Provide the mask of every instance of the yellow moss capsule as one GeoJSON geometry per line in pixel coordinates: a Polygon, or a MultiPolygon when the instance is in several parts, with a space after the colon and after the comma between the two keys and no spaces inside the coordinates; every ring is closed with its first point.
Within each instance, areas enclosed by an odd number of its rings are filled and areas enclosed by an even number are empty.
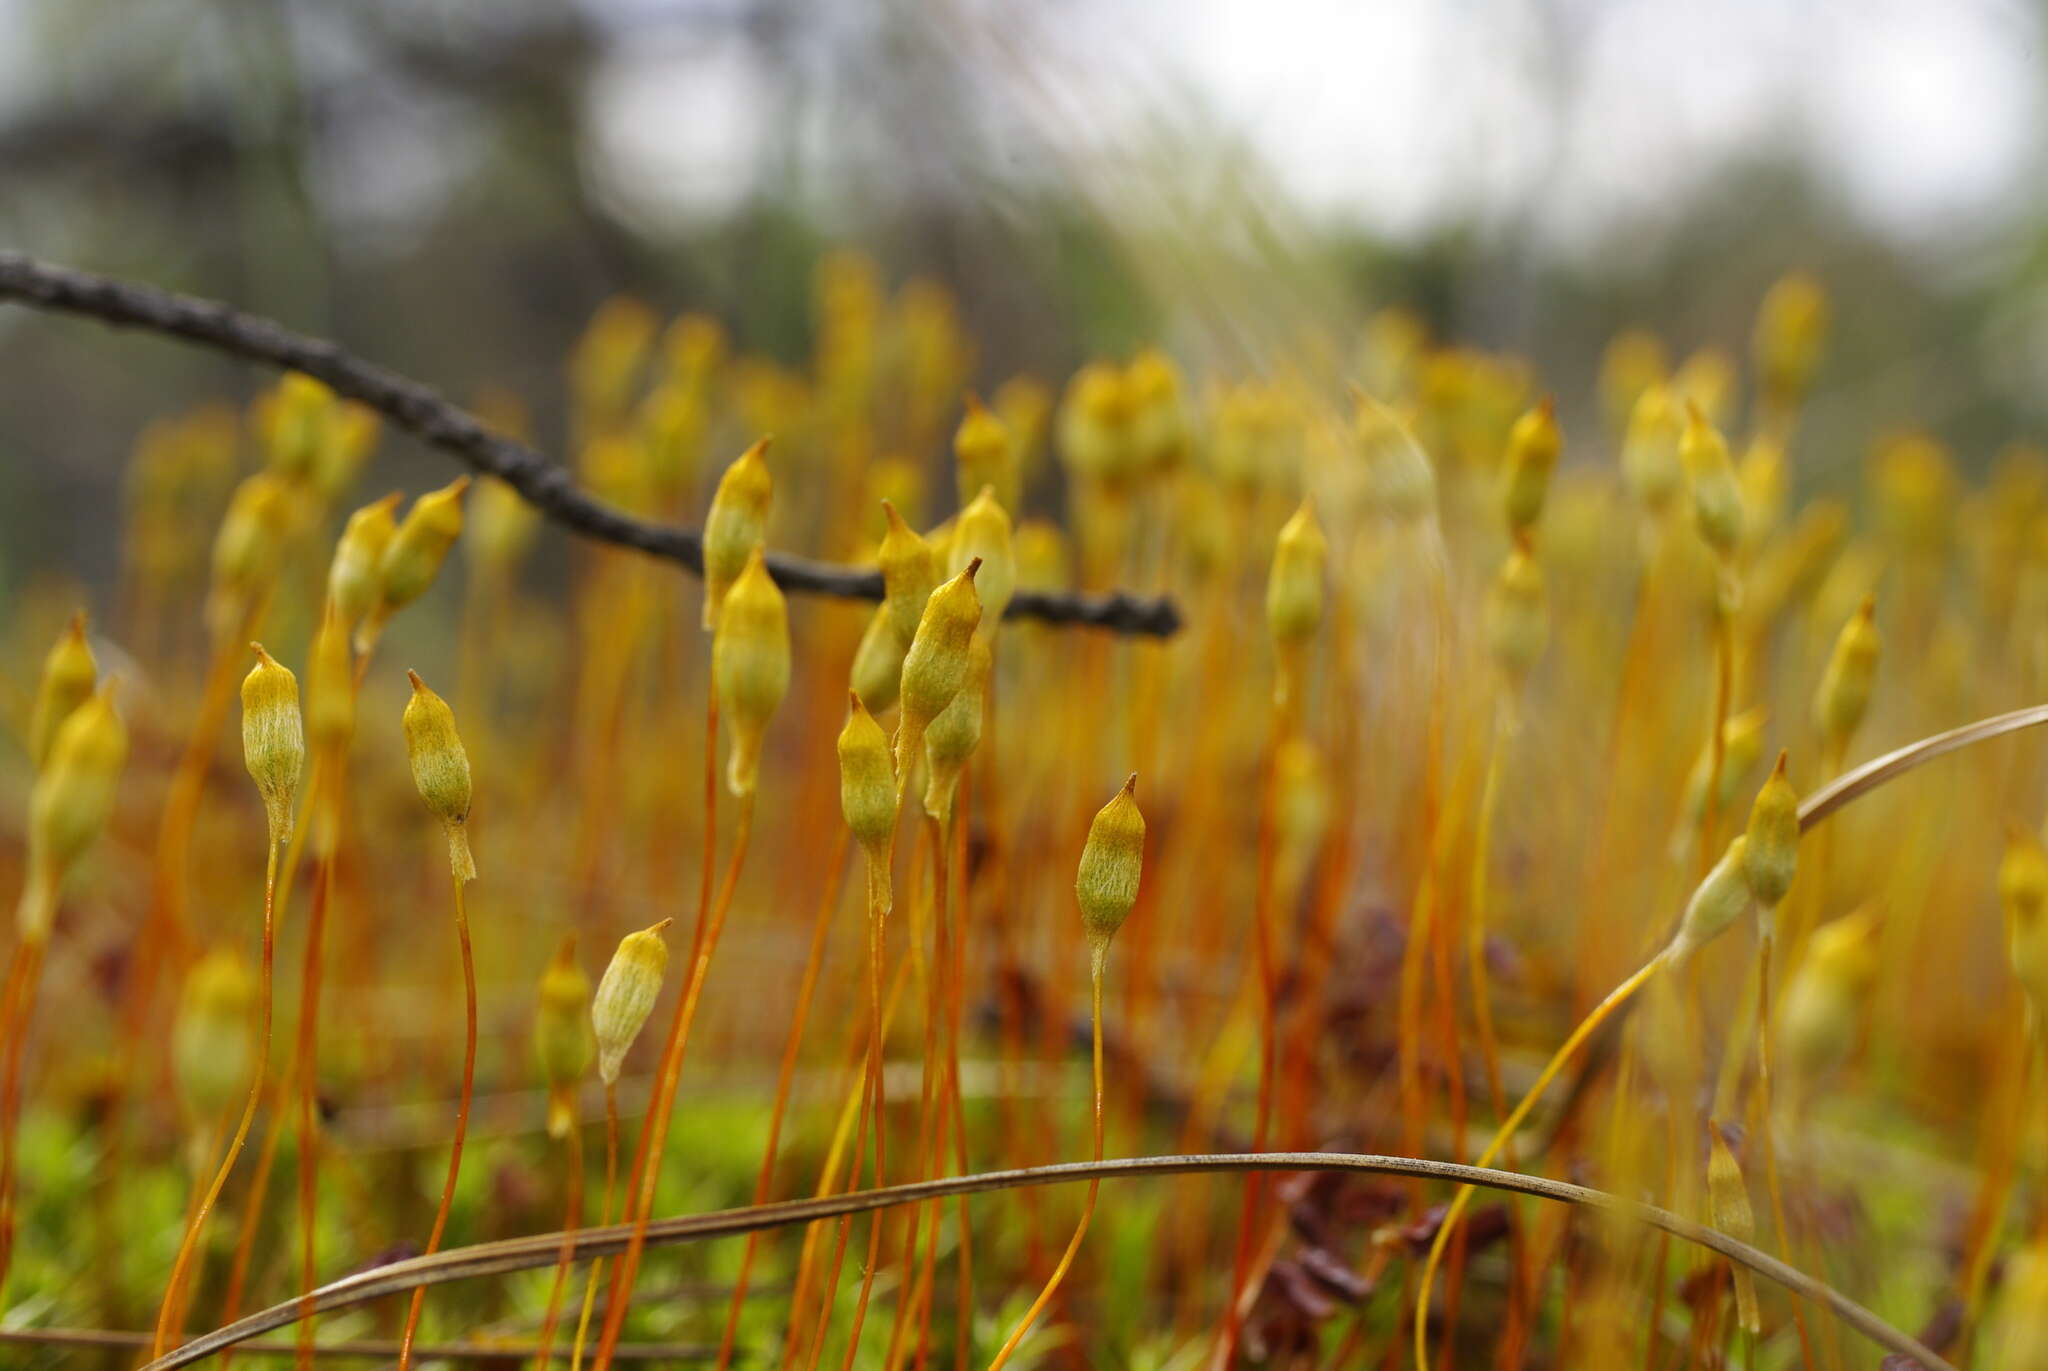
{"type": "Polygon", "coordinates": [[[1836,642],[1815,697],[1815,721],[1825,739],[1835,750],[1845,749],[1866,714],[1874,682],[1882,641],[1874,620],[1876,596],[1870,595],[1843,629],[1836,642]]]}
{"type": "Polygon", "coordinates": [[[1913,432],[1888,436],[1873,448],[1870,475],[1879,521],[1887,534],[1904,552],[1933,559],[1946,555],[1957,512],[1959,484],[1948,449],[1928,434],[1913,432]]]}
{"type": "Polygon", "coordinates": [[[1653,383],[1639,394],[1630,412],[1621,455],[1623,478],[1632,496],[1650,513],[1660,514],[1669,507],[1685,476],[1679,452],[1682,428],[1680,412],[1667,385],[1653,383]]]}
{"type": "Polygon", "coordinates": [[[966,412],[953,438],[959,500],[965,505],[985,488],[992,490],[998,503],[1007,511],[1017,510],[1022,482],[1015,443],[1007,424],[970,392],[965,399],[966,412]]]}
{"type": "Polygon", "coordinates": [[[172,1031],[171,1054],[179,1094],[192,1120],[207,1125],[227,1112],[247,1088],[249,1077],[255,1066],[259,986],[246,961],[232,947],[222,946],[203,955],[186,977],[172,1031]]]}
{"type": "Polygon", "coordinates": [[[2033,836],[2023,830],[2012,831],[1998,874],[1998,892],[2004,915],[2010,965],[2033,1005],[2038,1021],[2048,1022],[2048,854],[2033,836]]]}
{"type": "Polygon", "coordinates": [[[672,380],[654,389],[640,408],[638,447],[645,465],[646,475],[658,502],[673,501],[694,484],[705,432],[710,418],[704,394],[699,387],[672,380]]]}
{"type": "Polygon", "coordinates": [[[956,573],[973,560],[982,564],[974,585],[982,607],[981,630],[986,637],[998,627],[1015,588],[1015,569],[1011,521],[991,487],[984,487],[958,516],[947,551],[951,570],[956,573]]]}
{"type": "Polygon", "coordinates": [[[895,745],[898,785],[906,784],[927,727],[951,702],[963,684],[970,666],[969,647],[982,616],[980,601],[974,585],[979,563],[973,562],[931,594],[905,657],[899,688],[900,716],[895,745]]]}
{"type": "Polygon", "coordinates": [[[293,506],[290,489],[276,475],[260,471],[246,478],[235,490],[213,545],[213,580],[209,606],[210,626],[217,635],[233,631],[269,590],[282,558],[293,506]]]}
{"type": "Polygon", "coordinates": [[[1502,501],[1509,532],[1520,533],[1531,529],[1540,517],[1551,476],[1562,451],[1562,434],[1555,417],[1555,399],[1547,396],[1537,407],[1522,415],[1510,430],[1504,464],[1502,501]]]}
{"type": "Polygon", "coordinates": [[[1703,347],[1687,358],[1674,375],[1672,385],[1674,393],[1684,401],[1697,406],[1704,414],[1708,422],[1718,427],[1725,424],[1738,385],[1738,370],[1735,362],[1725,351],[1714,347],[1703,347]]]}
{"type": "MultiPolygon", "coordinates": [[[[1755,1225],[1746,1180],[1718,1125],[1709,1123],[1710,1151],[1708,1170],[1708,1192],[1710,1208],[1715,1226],[1728,1236],[1746,1244],[1754,1241],[1755,1225]]],[[[1744,1329],[1754,1335],[1761,1326],[1753,1275],[1746,1267],[1735,1266],[1734,1277],[1739,1321],[1744,1329]]]]}
{"type": "Polygon", "coordinates": [[[1169,471],[1183,463],[1188,443],[1187,420],[1182,400],[1182,383],[1178,367],[1162,350],[1148,347],[1135,356],[1126,371],[1126,382],[1131,408],[1131,433],[1135,459],[1141,470],[1154,473],[1169,471]]]}
{"type": "Polygon", "coordinates": [[[353,483],[374,449],[381,427],[377,413],[364,405],[344,402],[337,405],[330,416],[323,441],[315,455],[312,483],[323,502],[335,499],[353,483]]]}
{"type": "Polygon", "coordinates": [[[1804,273],[1793,273],[1777,281],[1763,297],[1755,327],[1753,345],[1759,385],[1766,401],[1782,411],[1796,407],[1807,393],[1825,341],[1829,319],[1827,296],[1816,279],[1804,273]]]}
{"type": "Polygon", "coordinates": [[[88,642],[86,614],[78,612],[45,658],[31,715],[28,742],[29,757],[33,766],[40,770],[64,721],[92,696],[97,680],[97,664],[88,642]]]}
{"type": "Polygon", "coordinates": [[[1123,370],[1111,364],[1094,361],[1075,373],[1062,398],[1057,417],[1060,457],[1077,476],[1093,479],[1111,487],[1121,487],[1136,474],[1135,450],[1131,435],[1132,405],[1123,370]]]}
{"type": "Polygon", "coordinates": [[[400,523],[384,551],[379,566],[380,602],[376,612],[387,617],[419,598],[430,588],[463,529],[462,497],[471,482],[467,475],[458,477],[446,487],[419,497],[400,523]]]}
{"type": "Polygon", "coordinates": [[[926,734],[927,784],[924,800],[926,812],[934,818],[944,819],[951,811],[959,777],[981,738],[986,686],[992,666],[992,651],[985,637],[978,633],[969,645],[969,672],[951,703],[929,724],[926,734]]]}
{"type": "Polygon", "coordinates": [[[1291,645],[1304,643],[1315,635],[1324,613],[1328,545],[1310,504],[1305,501],[1280,531],[1267,583],[1266,615],[1269,632],[1276,644],[1291,645]]]}
{"type": "Polygon", "coordinates": [[[1767,910],[1775,909],[1784,899],[1796,874],[1799,835],[1798,796],[1786,777],[1787,754],[1781,750],[1776,766],[1754,800],[1745,834],[1744,872],[1752,897],[1767,910]]]}
{"type": "Polygon", "coordinates": [[[725,597],[744,570],[753,551],[764,543],[774,482],[764,457],[770,440],[763,438],[748,448],[721,476],[708,512],[703,533],[704,601],[702,624],[706,630],[715,629],[725,597]]]}
{"type": "Polygon", "coordinates": [[[939,582],[937,554],[931,544],[908,525],[891,501],[882,501],[887,527],[879,550],[878,564],[884,578],[885,594],[883,602],[902,647],[906,649],[913,638],[931,595],[939,582]]]}
{"type": "Polygon", "coordinates": [[[1833,1072],[1847,1059],[1857,1040],[1862,1005],[1879,969],[1875,919],[1868,910],[1859,910],[1818,928],[1809,939],[1805,955],[1788,982],[1777,1011],[1776,1042],[1788,1076],[1804,1090],[1833,1072]]]}
{"type": "Polygon", "coordinates": [[[886,862],[895,823],[895,776],[887,737],[856,692],[849,692],[849,715],[836,743],[840,771],[842,812],[851,832],[872,860],[886,862]]]}
{"type": "Polygon", "coordinates": [[[250,644],[258,660],[240,686],[243,711],[242,730],[246,766],[264,801],[271,845],[276,846],[289,837],[293,810],[305,758],[305,741],[297,678],[289,669],[276,662],[260,644],[250,644]]]}
{"type": "Polygon", "coordinates": [[[394,492],[352,513],[336,545],[328,576],[328,596],[345,626],[352,628],[375,610],[381,597],[381,565],[397,528],[396,509],[403,496],[394,492]]]}
{"type": "Polygon", "coordinates": [[[1745,873],[1747,837],[1739,834],[1696,888],[1688,903],[1678,931],[1664,955],[1670,962],[1681,962],[1714,940],[1750,908],[1752,898],[1745,873]]]}
{"type": "Polygon", "coordinates": [[[478,485],[469,514],[469,535],[464,548],[475,565],[501,576],[508,575],[526,556],[538,534],[542,515],[506,481],[490,478],[478,485]]]}
{"type": "Polygon", "coordinates": [[[607,298],[594,312],[571,357],[570,376],[580,422],[588,436],[622,416],[658,329],[659,319],[646,303],[625,294],[607,298]]]}
{"type": "Polygon", "coordinates": [[[1142,875],[1146,824],[1135,800],[1135,773],[1093,819],[1077,871],[1076,892],[1095,971],[1099,976],[1110,942],[1135,905],[1142,875]]]}
{"type": "Polygon", "coordinates": [[[1512,685],[1522,682],[1540,659],[1548,643],[1549,621],[1543,572],[1526,540],[1518,540],[1488,590],[1485,622],[1488,648],[1497,667],[1512,685]]]}
{"type": "Polygon", "coordinates": [[[1668,373],[1668,356],[1662,340],[1645,330],[1627,330],[1615,336],[1604,351],[1599,378],[1599,389],[1603,412],[1611,429],[1618,433],[1624,430],[1641,395],[1651,387],[1663,383],[1668,373]]]}
{"type": "Polygon", "coordinates": [[[114,806],[119,779],[127,758],[129,734],[113,702],[111,683],[105,683],[70,715],[59,728],[31,793],[28,832],[28,873],[19,908],[19,924],[24,941],[39,942],[48,937],[55,912],[56,896],[65,876],[106,827],[114,806]]]}
{"type": "MultiPolygon", "coordinates": [[[[993,395],[993,408],[1005,425],[1011,437],[1014,468],[1021,479],[1043,455],[1045,437],[1053,401],[1049,388],[1037,377],[1020,374],[1005,380],[993,395]]],[[[1015,514],[1017,506],[1006,505],[1015,514]]]]}
{"type": "Polygon", "coordinates": [[[1999,1351],[1986,1364],[2011,1369],[2048,1367],[2048,1239],[2038,1239],[2009,1260],[2002,1286],[1996,1347],[1999,1351]]]}
{"type": "Polygon", "coordinates": [[[329,599],[308,655],[305,728],[315,748],[343,752],[352,738],[355,722],[355,699],[348,634],[338,609],[329,599]]]}
{"type": "MultiPolygon", "coordinates": [[[[1722,754],[1716,798],[1716,809],[1724,809],[1735,800],[1742,783],[1761,755],[1763,732],[1768,716],[1763,709],[1751,709],[1732,716],[1724,724],[1722,730],[1722,754]]],[[[1713,768],[1711,744],[1703,745],[1688,776],[1680,808],[1680,824],[1689,830],[1697,827],[1704,812],[1708,781],[1713,768]]]]}
{"type": "Polygon", "coordinates": [[[1722,558],[1732,558],[1740,542],[1744,525],[1741,495],[1725,440],[1697,404],[1688,406],[1687,420],[1681,441],[1681,460],[1691,480],[1695,524],[1704,541],[1722,558]]]}
{"type": "Polygon", "coordinates": [[[262,436],[268,465],[279,475],[294,482],[312,477],[320,449],[327,440],[327,430],[337,401],[333,391],[322,382],[298,372],[286,372],[273,388],[259,397],[254,407],[255,426],[262,436]]]}
{"type": "Polygon", "coordinates": [[[430,812],[443,823],[448,837],[452,873],[459,882],[476,879],[465,827],[472,800],[472,776],[451,708],[412,671],[407,671],[413,692],[402,717],[408,754],[417,789],[430,812]]]}
{"type": "Polygon", "coordinates": [[[1046,591],[1065,590],[1072,583],[1071,558],[1065,535],[1057,526],[1046,520],[1028,519],[1017,526],[1013,542],[1018,587],[1046,591]]]}
{"type": "Polygon", "coordinates": [[[590,1023],[591,986],[575,955],[575,939],[572,934],[563,941],[541,977],[534,1037],[536,1055],[549,1098],[547,1128],[551,1137],[564,1137],[575,1122],[576,1087],[590,1067],[594,1055],[593,1032],[590,1023]]]}
{"type": "Polygon", "coordinates": [[[792,666],[786,600],[767,570],[764,557],[757,547],[726,595],[712,643],[712,673],[720,707],[731,734],[727,776],[729,790],[735,795],[750,795],[756,787],[761,749],[767,726],[787,691],[792,666]]]}
{"type": "Polygon", "coordinates": [[[1737,468],[1737,485],[1744,516],[1742,542],[1746,548],[1754,549],[1761,546],[1783,519],[1786,507],[1788,475],[1784,447],[1775,437],[1761,436],[1750,445],[1737,468]]]}
{"type": "Polygon", "coordinates": [[[881,714],[896,703],[900,684],[902,664],[907,650],[907,642],[899,635],[888,605],[876,605],[857,647],[850,669],[850,684],[854,693],[870,711],[881,714]]]}
{"type": "Polygon", "coordinates": [[[668,959],[668,948],[662,935],[673,920],[665,918],[653,926],[623,937],[603,974],[591,1003],[591,1017],[597,1046],[599,1074],[606,1087],[616,1085],[624,1057],[643,1028],[659,994],[668,959]]]}

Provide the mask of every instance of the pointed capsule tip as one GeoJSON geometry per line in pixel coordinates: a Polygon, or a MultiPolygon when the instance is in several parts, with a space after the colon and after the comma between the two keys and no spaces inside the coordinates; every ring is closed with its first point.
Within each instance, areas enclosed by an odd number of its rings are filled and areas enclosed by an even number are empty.
{"type": "Polygon", "coordinates": [[[982,558],[978,556],[972,558],[962,573],[965,578],[971,582],[982,565],[982,558]]]}
{"type": "Polygon", "coordinates": [[[1782,781],[1786,777],[1789,749],[1781,748],[1773,772],[1773,777],[1782,781]]]}
{"type": "Polygon", "coordinates": [[[674,917],[665,917],[647,928],[644,932],[661,937],[674,922],[674,917]]]}
{"type": "Polygon", "coordinates": [[[408,668],[407,675],[413,690],[418,693],[427,691],[427,687],[422,679],[415,670],[408,668]]]}
{"type": "Polygon", "coordinates": [[[74,637],[83,638],[88,631],[90,622],[89,614],[86,609],[81,608],[75,611],[69,622],[68,631],[74,637]]]}
{"type": "Polygon", "coordinates": [[[970,389],[964,393],[963,400],[964,407],[969,415],[979,417],[987,413],[986,407],[977,393],[970,389]]]}
{"type": "Polygon", "coordinates": [[[1858,617],[1867,622],[1874,619],[1876,599],[1876,594],[1874,590],[1866,594],[1858,610],[1858,617]]]}
{"type": "Polygon", "coordinates": [[[472,483],[472,478],[469,474],[465,473],[458,476],[442,489],[441,493],[449,496],[458,498],[463,495],[472,483]]]}
{"type": "Polygon", "coordinates": [[[275,665],[275,661],[260,642],[251,641],[249,645],[260,664],[269,665],[275,665]]]}
{"type": "Polygon", "coordinates": [[[1538,412],[1547,420],[1555,419],[1557,404],[1556,395],[1553,393],[1544,395],[1537,405],[1538,412]]]}
{"type": "Polygon", "coordinates": [[[1135,791],[1138,779],[1137,773],[1133,772],[1127,778],[1121,789],[1121,793],[1135,798],[1135,791]]]}

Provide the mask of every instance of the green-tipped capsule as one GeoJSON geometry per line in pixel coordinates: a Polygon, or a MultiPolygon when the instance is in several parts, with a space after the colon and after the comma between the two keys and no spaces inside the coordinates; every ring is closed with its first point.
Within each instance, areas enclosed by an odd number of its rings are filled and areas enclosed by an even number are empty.
{"type": "Polygon", "coordinates": [[[1752,896],[1767,912],[1774,909],[1783,901],[1795,877],[1799,836],[1798,797],[1786,777],[1787,753],[1781,751],[1775,768],[1755,798],[1748,821],[1744,854],[1744,873],[1752,896]]]}
{"type": "Polygon", "coordinates": [[[381,568],[384,556],[397,530],[396,509],[403,496],[396,491],[354,512],[347,520],[334,552],[328,576],[328,597],[345,625],[352,629],[377,609],[382,591],[381,568]]]}
{"type": "Polygon", "coordinates": [[[58,731],[66,719],[92,696],[97,682],[97,664],[86,637],[87,621],[83,611],[76,613],[45,659],[31,716],[28,745],[31,764],[39,770],[47,759],[58,731]]]}
{"type": "Polygon", "coordinates": [[[1664,954],[1665,958],[1674,963],[1681,962],[1715,939],[1738,919],[1750,906],[1752,898],[1745,873],[1747,836],[1739,835],[1734,838],[1721,858],[1696,887],[1683,915],[1679,930],[1664,954]]]}
{"type": "Polygon", "coordinates": [[[959,778],[981,737],[987,681],[992,667],[992,650],[983,636],[977,634],[969,646],[969,668],[965,681],[951,703],[929,725],[925,738],[927,781],[924,803],[927,814],[942,820],[950,814],[959,778]]]}
{"type": "Polygon", "coordinates": [[[416,786],[429,811],[442,822],[448,835],[451,869],[457,881],[474,880],[476,874],[466,834],[466,820],[472,803],[472,773],[449,706],[412,671],[407,672],[413,692],[404,712],[403,722],[409,760],[416,786]]]}
{"type": "Polygon", "coordinates": [[[1136,773],[1093,818],[1077,871],[1076,893],[1096,975],[1100,973],[1110,942],[1136,904],[1142,874],[1146,824],[1135,800],[1136,773]]]}
{"type": "Polygon", "coordinates": [[[953,572],[958,572],[970,562],[980,561],[975,587],[982,609],[980,629],[983,636],[991,636],[999,624],[1015,589],[1016,573],[1010,517],[998,501],[992,487],[984,487],[957,517],[947,551],[953,572]]]}
{"type": "Polygon", "coordinates": [[[247,1087],[257,1053],[258,982],[243,958],[231,947],[223,946],[206,953],[188,973],[172,1030],[171,1053],[178,1092],[192,1120],[204,1126],[223,1116],[247,1087]]]}
{"type": "Polygon", "coordinates": [[[603,974],[591,1003],[591,1019],[597,1046],[599,1076],[608,1088],[616,1084],[624,1057],[643,1028],[659,994],[668,959],[668,948],[662,935],[673,920],[665,918],[653,926],[623,937],[603,974]]]}
{"type": "Polygon", "coordinates": [[[1549,640],[1549,617],[1543,572],[1526,540],[1518,540],[1489,588],[1485,610],[1486,643],[1497,667],[1510,685],[1519,685],[1539,661],[1549,640]]]}
{"type": "MultiPolygon", "coordinates": [[[[1755,1225],[1746,1180],[1718,1125],[1709,1122],[1710,1152],[1708,1168],[1708,1193],[1710,1209],[1715,1226],[1728,1236],[1746,1244],[1754,1241],[1755,1225]]],[[[1745,1267],[1737,1266],[1733,1270],[1739,1322],[1748,1333],[1755,1334],[1761,1327],[1753,1274],[1745,1267]]]]}
{"type": "Polygon", "coordinates": [[[1732,558],[1742,538],[1744,519],[1740,489],[1725,439],[1706,417],[1697,403],[1688,407],[1686,423],[1680,445],[1681,461],[1691,480],[1695,525],[1702,537],[1719,557],[1732,558]]]}
{"type": "Polygon", "coordinates": [[[1510,533],[1522,533],[1532,528],[1540,517],[1551,476],[1562,451],[1562,434],[1555,418],[1555,400],[1547,396],[1538,406],[1521,416],[1510,430],[1504,464],[1502,503],[1510,533]]]}
{"type": "Polygon", "coordinates": [[[969,647],[983,614],[974,579],[981,566],[976,560],[931,594],[905,658],[899,689],[900,715],[895,745],[898,786],[906,784],[927,727],[950,704],[963,685],[969,668],[969,647]]]}
{"type": "Polygon", "coordinates": [[[1844,627],[1837,640],[1815,697],[1815,721],[1825,739],[1836,750],[1845,749],[1866,713],[1874,683],[1882,640],[1875,623],[1875,595],[1867,596],[1857,613],[1844,627]]]}
{"type": "Polygon", "coordinates": [[[836,742],[840,772],[842,812],[852,834],[872,861],[886,862],[895,823],[895,776],[887,737],[855,691],[849,691],[849,716],[836,742]]]}
{"type": "Polygon", "coordinates": [[[769,723],[787,690],[792,668],[786,600],[767,570],[758,546],[724,598],[713,642],[712,672],[720,708],[731,732],[727,785],[734,795],[750,795],[756,787],[762,743],[769,723]]]}
{"type": "Polygon", "coordinates": [[[246,766],[264,802],[271,844],[276,847],[289,837],[293,810],[305,758],[305,739],[297,679],[289,669],[276,662],[259,643],[250,644],[258,661],[242,682],[243,738],[246,766]]]}
{"type": "Polygon", "coordinates": [[[119,779],[127,758],[129,734],[113,703],[111,683],[106,683],[73,712],[59,728],[31,793],[28,833],[28,873],[19,908],[19,927],[24,941],[35,943],[47,939],[55,914],[57,893],[70,869],[104,830],[113,810],[119,779]]]}
{"type": "Polygon", "coordinates": [[[702,627],[714,631],[725,597],[745,570],[752,552],[764,543],[774,482],[764,457],[770,440],[763,438],[750,447],[723,472],[708,511],[703,534],[704,596],[702,627]]]}
{"type": "Polygon", "coordinates": [[[907,524],[890,500],[881,501],[887,525],[877,559],[885,582],[884,605],[901,647],[905,650],[913,639],[932,592],[939,583],[937,554],[931,544],[907,524]]]}
{"type": "Polygon", "coordinates": [[[1998,872],[1998,890],[2005,921],[2010,965],[2033,1005],[2038,1022],[2048,1022],[2048,855],[2033,835],[2017,829],[2011,835],[1998,872]]]}
{"type": "Polygon", "coordinates": [[[374,614],[386,618],[419,598],[430,588],[463,529],[463,496],[471,481],[465,474],[441,489],[419,497],[398,525],[379,562],[380,602],[374,614]]]}
{"type": "Polygon", "coordinates": [[[564,1138],[576,1120],[576,1088],[593,1060],[593,1033],[588,1015],[592,988],[575,955],[575,940],[573,934],[564,940],[541,977],[534,1039],[537,1058],[549,1098],[547,1128],[551,1137],[564,1138]]]}

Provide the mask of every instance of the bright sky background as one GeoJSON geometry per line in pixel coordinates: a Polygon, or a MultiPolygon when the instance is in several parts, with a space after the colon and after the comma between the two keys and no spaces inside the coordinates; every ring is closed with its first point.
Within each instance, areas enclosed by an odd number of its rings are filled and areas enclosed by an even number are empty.
{"type": "MultiPolygon", "coordinates": [[[[1453,219],[1518,211],[1548,176],[1536,223],[1562,248],[1590,243],[1604,225],[1657,213],[1689,179],[1761,148],[1791,148],[1860,215],[1934,252],[1952,235],[1972,236],[2034,195],[2048,161],[2042,12],[2019,0],[1315,0],[1067,0],[1028,20],[998,0],[937,0],[920,32],[984,85],[996,118],[1018,117],[1080,167],[1112,160],[1151,122],[1197,112],[1242,140],[1304,209],[1411,236],[1453,219]]],[[[599,88],[595,120],[613,181],[638,200],[700,214],[743,194],[768,125],[754,96],[760,76],[740,45],[693,43],[686,50],[641,44],[623,54],[599,88]]],[[[598,0],[597,10],[646,18],[653,0],[598,0]]],[[[811,131],[823,154],[830,128],[811,131]]]]}

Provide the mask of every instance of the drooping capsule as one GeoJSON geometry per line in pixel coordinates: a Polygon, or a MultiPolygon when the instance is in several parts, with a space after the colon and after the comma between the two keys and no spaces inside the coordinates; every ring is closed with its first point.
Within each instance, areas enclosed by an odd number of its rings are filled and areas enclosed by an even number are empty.
{"type": "Polygon", "coordinates": [[[623,937],[602,975],[591,1003],[591,1019],[597,1046],[599,1075],[607,1088],[617,1083],[624,1057],[646,1023],[659,994],[668,959],[668,947],[662,935],[673,921],[665,918],[653,926],[623,937]]]}
{"type": "Polygon", "coordinates": [[[462,498],[471,480],[464,474],[443,488],[419,497],[398,525],[379,561],[379,604],[373,612],[373,618],[387,618],[419,598],[434,582],[464,527],[462,498]]]}

